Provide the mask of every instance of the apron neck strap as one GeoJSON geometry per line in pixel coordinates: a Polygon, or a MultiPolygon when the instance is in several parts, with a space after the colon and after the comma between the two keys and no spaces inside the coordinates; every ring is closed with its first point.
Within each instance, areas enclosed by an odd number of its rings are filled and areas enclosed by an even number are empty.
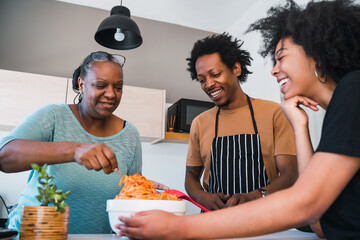
{"type": "Polygon", "coordinates": [[[249,96],[247,95],[246,94],[247,98],[247,99],[251,115],[253,123],[255,134],[258,134],[258,131],[254,115],[254,113],[251,101],[249,96]]]}
{"type": "Polygon", "coordinates": [[[216,115],[215,130],[215,139],[217,137],[218,127],[218,120],[220,111],[220,107],[218,107],[218,110],[216,115]]]}
{"type": "MultiPolygon", "coordinates": [[[[250,111],[253,123],[253,127],[254,127],[255,134],[258,134],[258,131],[254,115],[254,113],[251,101],[249,96],[247,95],[246,94],[248,104],[249,106],[250,111]]],[[[220,111],[220,107],[218,107],[218,110],[216,115],[215,130],[215,138],[217,137],[218,127],[218,120],[220,111]]]]}

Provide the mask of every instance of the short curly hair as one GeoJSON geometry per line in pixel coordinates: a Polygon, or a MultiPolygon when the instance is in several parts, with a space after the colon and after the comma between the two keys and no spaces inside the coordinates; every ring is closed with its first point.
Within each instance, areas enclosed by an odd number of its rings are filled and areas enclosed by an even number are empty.
{"type": "Polygon", "coordinates": [[[251,64],[251,60],[250,53],[244,50],[240,49],[243,44],[244,43],[235,38],[233,41],[232,37],[227,33],[222,34],[215,34],[207,37],[203,39],[199,40],[195,43],[191,52],[191,56],[185,60],[189,61],[188,62],[188,67],[187,69],[190,73],[192,79],[197,81],[197,74],[195,66],[197,59],[202,56],[212,54],[218,52],[222,61],[229,69],[233,69],[236,62],[239,62],[241,66],[241,75],[237,78],[241,82],[246,82],[247,75],[251,73],[248,68],[251,64]]]}
{"type": "Polygon", "coordinates": [[[263,45],[259,52],[264,57],[269,55],[274,59],[274,53],[278,42],[283,39],[290,37],[294,43],[302,46],[306,54],[314,59],[316,63],[316,67],[320,69],[321,76],[328,74],[337,82],[345,75],[349,72],[360,69],[360,6],[353,3],[353,0],[341,0],[316,2],[312,1],[307,4],[305,8],[301,8],[292,0],[287,0],[286,5],[269,8],[267,17],[261,19],[250,25],[246,32],[255,31],[260,31],[264,41],[263,45]]]}

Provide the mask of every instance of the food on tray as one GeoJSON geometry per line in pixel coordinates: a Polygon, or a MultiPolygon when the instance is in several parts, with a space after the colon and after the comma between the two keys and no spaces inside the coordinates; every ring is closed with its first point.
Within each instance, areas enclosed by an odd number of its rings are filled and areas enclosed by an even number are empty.
{"type": "Polygon", "coordinates": [[[180,201],[180,199],[173,195],[165,193],[160,193],[156,191],[154,186],[152,182],[145,177],[141,175],[134,175],[130,176],[124,175],[121,179],[119,185],[125,184],[124,185],[119,194],[114,199],[137,199],[160,200],[176,200],[180,201]]]}

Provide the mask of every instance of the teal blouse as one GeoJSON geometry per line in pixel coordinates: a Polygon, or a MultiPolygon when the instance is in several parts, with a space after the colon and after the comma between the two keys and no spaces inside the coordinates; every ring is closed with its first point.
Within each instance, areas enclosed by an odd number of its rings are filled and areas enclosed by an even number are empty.
{"type": "MultiPolygon", "coordinates": [[[[85,131],[72,112],[67,104],[58,105],[52,104],[43,107],[36,111],[28,117],[6,137],[0,140],[0,149],[8,142],[15,139],[25,139],[50,142],[67,141],[82,143],[105,143],[116,155],[120,171],[126,174],[131,175],[142,171],[142,151],[139,133],[135,126],[128,122],[122,130],[113,136],[105,137],[100,137],[94,136],[85,131]]],[[[85,167],[75,162],[52,165],[48,165],[48,174],[53,175],[55,179],[51,182],[56,184],[60,190],[71,192],[66,202],[70,207],[69,233],[111,233],[111,229],[106,210],[106,200],[110,199],[114,199],[120,190],[119,182],[122,175],[114,173],[107,175],[102,171],[87,170],[85,167]]],[[[27,185],[20,195],[17,207],[14,208],[9,215],[8,228],[19,231],[22,209],[23,206],[36,206],[41,204],[35,197],[38,193],[37,171],[31,171],[29,177],[27,185]]]]}

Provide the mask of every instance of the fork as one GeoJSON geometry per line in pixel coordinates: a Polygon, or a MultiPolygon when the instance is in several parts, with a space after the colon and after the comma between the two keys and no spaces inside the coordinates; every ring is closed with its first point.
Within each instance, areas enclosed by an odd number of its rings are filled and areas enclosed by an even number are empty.
{"type": "Polygon", "coordinates": [[[123,176],[127,175],[123,173],[117,169],[115,169],[114,172],[119,174],[123,176]]]}

